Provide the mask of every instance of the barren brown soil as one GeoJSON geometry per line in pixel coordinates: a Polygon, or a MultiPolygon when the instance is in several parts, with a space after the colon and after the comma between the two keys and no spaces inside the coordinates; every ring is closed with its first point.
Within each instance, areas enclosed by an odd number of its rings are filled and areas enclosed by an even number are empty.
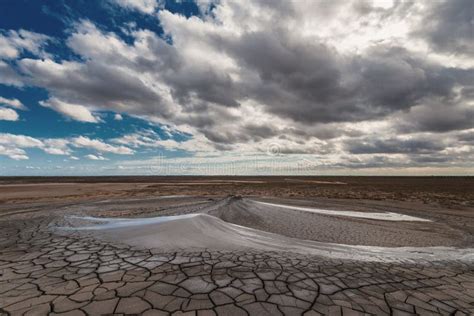
{"type": "Polygon", "coordinates": [[[474,207],[474,177],[171,177],[146,177],[135,176],[131,177],[0,177],[0,203],[13,202],[25,199],[48,199],[63,198],[80,199],[95,198],[101,196],[138,196],[161,195],[188,195],[221,196],[231,195],[287,197],[347,199],[382,201],[407,201],[432,205],[440,205],[444,207],[456,209],[467,207],[474,207]]]}

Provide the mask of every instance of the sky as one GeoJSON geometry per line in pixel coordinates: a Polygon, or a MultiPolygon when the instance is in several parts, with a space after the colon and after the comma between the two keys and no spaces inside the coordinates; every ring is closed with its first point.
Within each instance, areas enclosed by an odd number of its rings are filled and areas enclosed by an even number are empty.
{"type": "Polygon", "coordinates": [[[0,2],[0,176],[56,175],[474,175],[474,0],[422,1],[376,0],[344,1],[312,0],[194,1],[130,0],[5,0],[0,2]]]}

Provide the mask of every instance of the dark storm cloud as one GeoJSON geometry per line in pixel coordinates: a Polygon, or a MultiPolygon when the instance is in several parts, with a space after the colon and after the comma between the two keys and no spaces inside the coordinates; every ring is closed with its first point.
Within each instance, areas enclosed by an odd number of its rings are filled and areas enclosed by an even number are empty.
{"type": "Polygon", "coordinates": [[[194,66],[188,67],[180,67],[178,71],[167,74],[164,78],[169,85],[173,88],[173,95],[180,103],[185,104],[189,103],[193,94],[203,101],[230,107],[235,107],[239,106],[235,92],[234,84],[229,75],[222,72],[217,72],[211,69],[198,69],[194,66]]]}
{"type": "Polygon", "coordinates": [[[409,154],[430,153],[440,151],[444,149],[445,145],[433,140],[415,139],[402,140],[400,139],[393,138],[384,140],[376,139],[365,139],[356,141],[352,140],[345,144],[347,151],[353,154],[399,154],[409,154]]]}
{"type": "Polygon", "coordinates": [[[309,42],[285,31],[269,29],[264,31],[246,33],[235,39],[217,39],[218,45],[227,53],[237,59],[248,73],[257,73],[256,77],[249,76],[250,79],[239,86],[227,84],[228,95],[253,98],[264,104],[268,112],[306,124],[314,123],[347,122],[379,118],[401,110],[408,109],[431,97],[449,98],[455,86],[471,83],[470,76],[474,72],[448,68],[425,61],[423,57],[410,52],[406,48],[389,46],[382,44],[373,47],[361,56],[342,56],[332,47],[322,42],[309,42]],[[241,91],[232,90],[232,86],[236,89],[241,91]]]}
{"type": "Polygon", "coordinates": [[[344,162],[335,163],[333,167],[347,169],[345,168],[354,169],[359,169],[382,168],[388,168],[399,167],[403,165],[403,163],[397,160],[384,156],[373,155],[367,159],[362,159],[355,157],[344,157],[344,162]]]}
{"type": "Polygon", "coordinates": [[[361,75],[360,86],[358,91],[363,99],[374,107],[382,108],[387,111],[392,111],[409,108],[419,103],[423,98],[432,97],[449,97],[451,94],[455,85],[463,81],[464,77],[441,66],[426,62],[422,58],[411,53],[405,49],[400,47],[395,47],[379,46],[369,51],[367,55],[362,60],[358,61],[358,70],[361,75]]]}
{"type": "Polygon", "coordinates": [[[458,136],[458,140],[463,143],[470,144],[474,145],[474,132],[469,132],[461,134],[458,136]]]}
{"type": "Polygon", "coordinates": [[[170,110],[163,101],[160,95],[143,83],[140,79],[117,67],[111,67],[102,63],[95,63],[91,61],[83,64],[56,64],[52,62],[27,59],[20,60],[20,66],[24,73],[29,76],[29,83],[48,89],[64,100],[68,100],[99,108],[107,107],[117,111],[128,111],[132,110],[134,114],[150,115],[158,113],[164,117],[170,116],[170,110]]]}
{"type": "Polygon", "coordinates": [[[267,32],[249,33],[228,44],[228,52],[243,63],[249,71],[256,71],[260,82],[250,82],[244,86],[245,94],[255,98],[265,103],[269,112],[296,120],[309,122],[318,120],[323,121],[330,121],[333,116],[329,111],[325,111],[323,104],[335,104],[347,93],[341,82],[341,69],[336,52],[325,45],[317,43],[305,43],[289,38],[290,34],[283,35],[283,33],[275,34],[271,29],[267,32]],[[313,112],[318,109],[322,110],[317,115],[313,112]]]}
{"type": "Polygon", "coordinates": [[[308,129],[294,128],[285,128],[282,132],[286,135],[291,135],[297,137],[302,141],[309,140],[312,136],[322,140],[327,140],[331,139],[336,138],[343,135],[349,135],[356,136],[350,130],[346,130],[339,127],[334,126],[318,125],[312,127],[308,129]]]}
{"type": "Polygon", "coordinates": [[[460,130],[474,128],[474,109],[472,108],[445,105],[441,106],[436,104],[429,104],[419,109],[417,109],[404,116],[404,121],[400,123],[397,127],[398,130],[405,133],[416,132],[416,131],[441,133],[456,130],[460,130]]]}
{"type": "Polygon", "coordinates": [[[420,155],[412,158],[412,161],[418,163],[422,164],[431,163],[444,163],[449,162],[450,159],[451,161],[451,157],[444,155],[439,156],[427,155],[420,155]]]}
{"type": "Polygon", "coordinates": [[[210,130],[201,130],[202,133],[209,139],[214,142],[219,143],[225,143],[229,144],[244,143],[251,141],[257,142],[257,141],[275,136],[281,132],[277,128],[270,126],[254,124],[249,124],[242,126],[235,125],[237,126],[230,127],[225,130],[219,130],[218,132],[210,130]]]}
{"type": "Polygon", "coordinates": [[[420,29],[417,33],[422,36],[427,38],[433,47],[436,49],[449,52],[456,54],[474,55],[474,2],[471,0],[450,0],[448,1],[433,1],[433,6],[430,12],[425,17],[420,29]]]}
{"type": "MultiPolygon", "coordinates": [[[[444,131],[469,128],[470,110],[460,110],[452,108],[455,87],[463,87],[466,91],[474,86],[473,69],[460,69],[429,61],[423,56],[391,43],[376,43],[362,54],[355,55],[338,53],[337,47],[324,40],[308,39],[285,28],[286,21],[298,18],[298,13],[293,4],[284,4],[285,10],[281,11],[281,6],[267,7],[261,3],[257,6],[264,6],[271,26],[255,31],[245,29],[237,38],[211,31],[205,40],[217,49],[236,60],[241,68],[244,80],[237,83],[230,76],[188,68],[186,74],[168,81],[178,97],[187,102],[190,92],[206,101],[225,106],[238,106],[241,100],[252,99],[262,104],[267,112],[288,120],[310,126],[323,123],[340,122],[352,122],[386,118],[399,111],[407,111],[424,103],[443,102],[447,106],[438,114],[434,110],[426,116],[410,120],[404,126],[406,131],[444,131]],[[443,115],[443,111],[451,115],[443,115]]],[[[414,10],[413,4],[396,1],[390,9],[376,8],[369,2],[355,4],[356,16],[364,23],[371,22],[364,20],[369,16],[376,18],[403,18],[414,10]]],[[[341,9],[343,2],[326,5],[324,1],[319,3],[315,14],[324,19],[341,9]]],[[[220,141],[240,141],[254,137],[239,136],[211,137],[220,141]]],[[[324,139],[333,138],[336,133],[320,133],[324,139]]],[[[453,11],[436,6],[431,11],[453,11]]],[[[456,3],[453,7],[462,7],[463,3],[456,3]]],[[[233,13],[239,16],[237,8],[233,13]]],[[[275,136],[268,132],[267,137],[275,136]]]]}
{"type": "MultiPolygon", "coordinates": [[[[374,155],[364,159],[359,159],[351,157],[345,157],[344,162],[334,164],[336,167],[346,169],[346,168],[353,169],[389,168],[394,169],[410,167],[442,167],[448,165],[453,159],[453,157],[448,155],[427,155],[420,154],[416,155],[406,155],[403,160],[391,157],[374,155]]],[[[464,164],[467,162],[460,159],[460,164],[464,164]]]]}
{"type": "Polygon", "coordinates": [[[236,132],[232,130],[222,131],[217,132],[212,130],[202,130],[203,134],[207,137],[206,138],[213,142],[218,143],[221,145],[226,144],[231,144],[248,141],[251,137],[248,136],[240,133],[236,133],[236,132]]]}
{"type": "Polygon", "coordinates": [[[261,139],[268,138],[279,134],[278,130],[275,127],[267,125],[249,124],[245,126],[244,127],[245,131],[255,139],[261,139]]]}

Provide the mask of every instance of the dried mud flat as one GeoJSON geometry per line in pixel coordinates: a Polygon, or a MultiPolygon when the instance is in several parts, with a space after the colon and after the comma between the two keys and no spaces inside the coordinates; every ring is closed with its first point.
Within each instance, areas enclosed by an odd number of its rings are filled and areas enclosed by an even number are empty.
{"type": "Polygon", "coordinates": [[[50,179],[0,178],[0,258],[0,315],[103,315],[107,314],[182,315],[411,315],[474,315],[474,214],[472,178],[371,178],[352,178],[348,177],[308,178],[169,178],[136,178],[70,178],[50,179]]]}

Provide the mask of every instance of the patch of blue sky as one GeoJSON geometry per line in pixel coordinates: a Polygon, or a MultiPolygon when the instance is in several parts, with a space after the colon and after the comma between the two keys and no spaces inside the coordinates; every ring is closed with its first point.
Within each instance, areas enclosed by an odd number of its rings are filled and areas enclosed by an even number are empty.
{"type": "Polygon", "coordinates": [[[19,100],[29,109],[25,111],[18,111],[20,117],[19,121],[6,121],[0,120],[0,132],[25,135],[38,138],[61,138],[78,136],[82,135],[92,138],[110,139],[137,132],[144,130],[153,130],[162,140],[171,139],[180,142],[189,139],[191,135],[177,131],[169,133],[165,126],[121,113],[122,120],[116,120],[114,112],[97,112],[101,119],[101,123],[86,123],[73,120],[64,116],[53,110],[40,105],[39,101],[47,99],[48,93],[43,88],[31,87],[16,88],[10,86],[0,85],[0,96],[11,99],[15,98],[19,100]]]}
{"type": "MultiPolygon", "coordinates": [[[[90,20],[102,30],[116,33],[125,41],[130,44],[133,39],[127,33],[124,25],[134,24],[136,28],[150,30],[159,35],[164,34],[156,15],[144,14],[140,11],[119,7],[111,1],[101,0],[76,0],[72,1],[62,0],[46,0],[40,1],[18,0],[0,1],[0,10],[2,14],[0,21],[0,29],[9,30],[17,30],[22,29],[48,35],[56,39],[51,43],[49,48],[53,51],[54,55],[65,60],[71,53],[65,45],[61,45],[71,32],[73,24],[81,20],[90,20]]],[[[166,1],[163,8],[173,13],[178,13],[187,17],[200,14],[198,7],[194,1],[166,1]]]]}

